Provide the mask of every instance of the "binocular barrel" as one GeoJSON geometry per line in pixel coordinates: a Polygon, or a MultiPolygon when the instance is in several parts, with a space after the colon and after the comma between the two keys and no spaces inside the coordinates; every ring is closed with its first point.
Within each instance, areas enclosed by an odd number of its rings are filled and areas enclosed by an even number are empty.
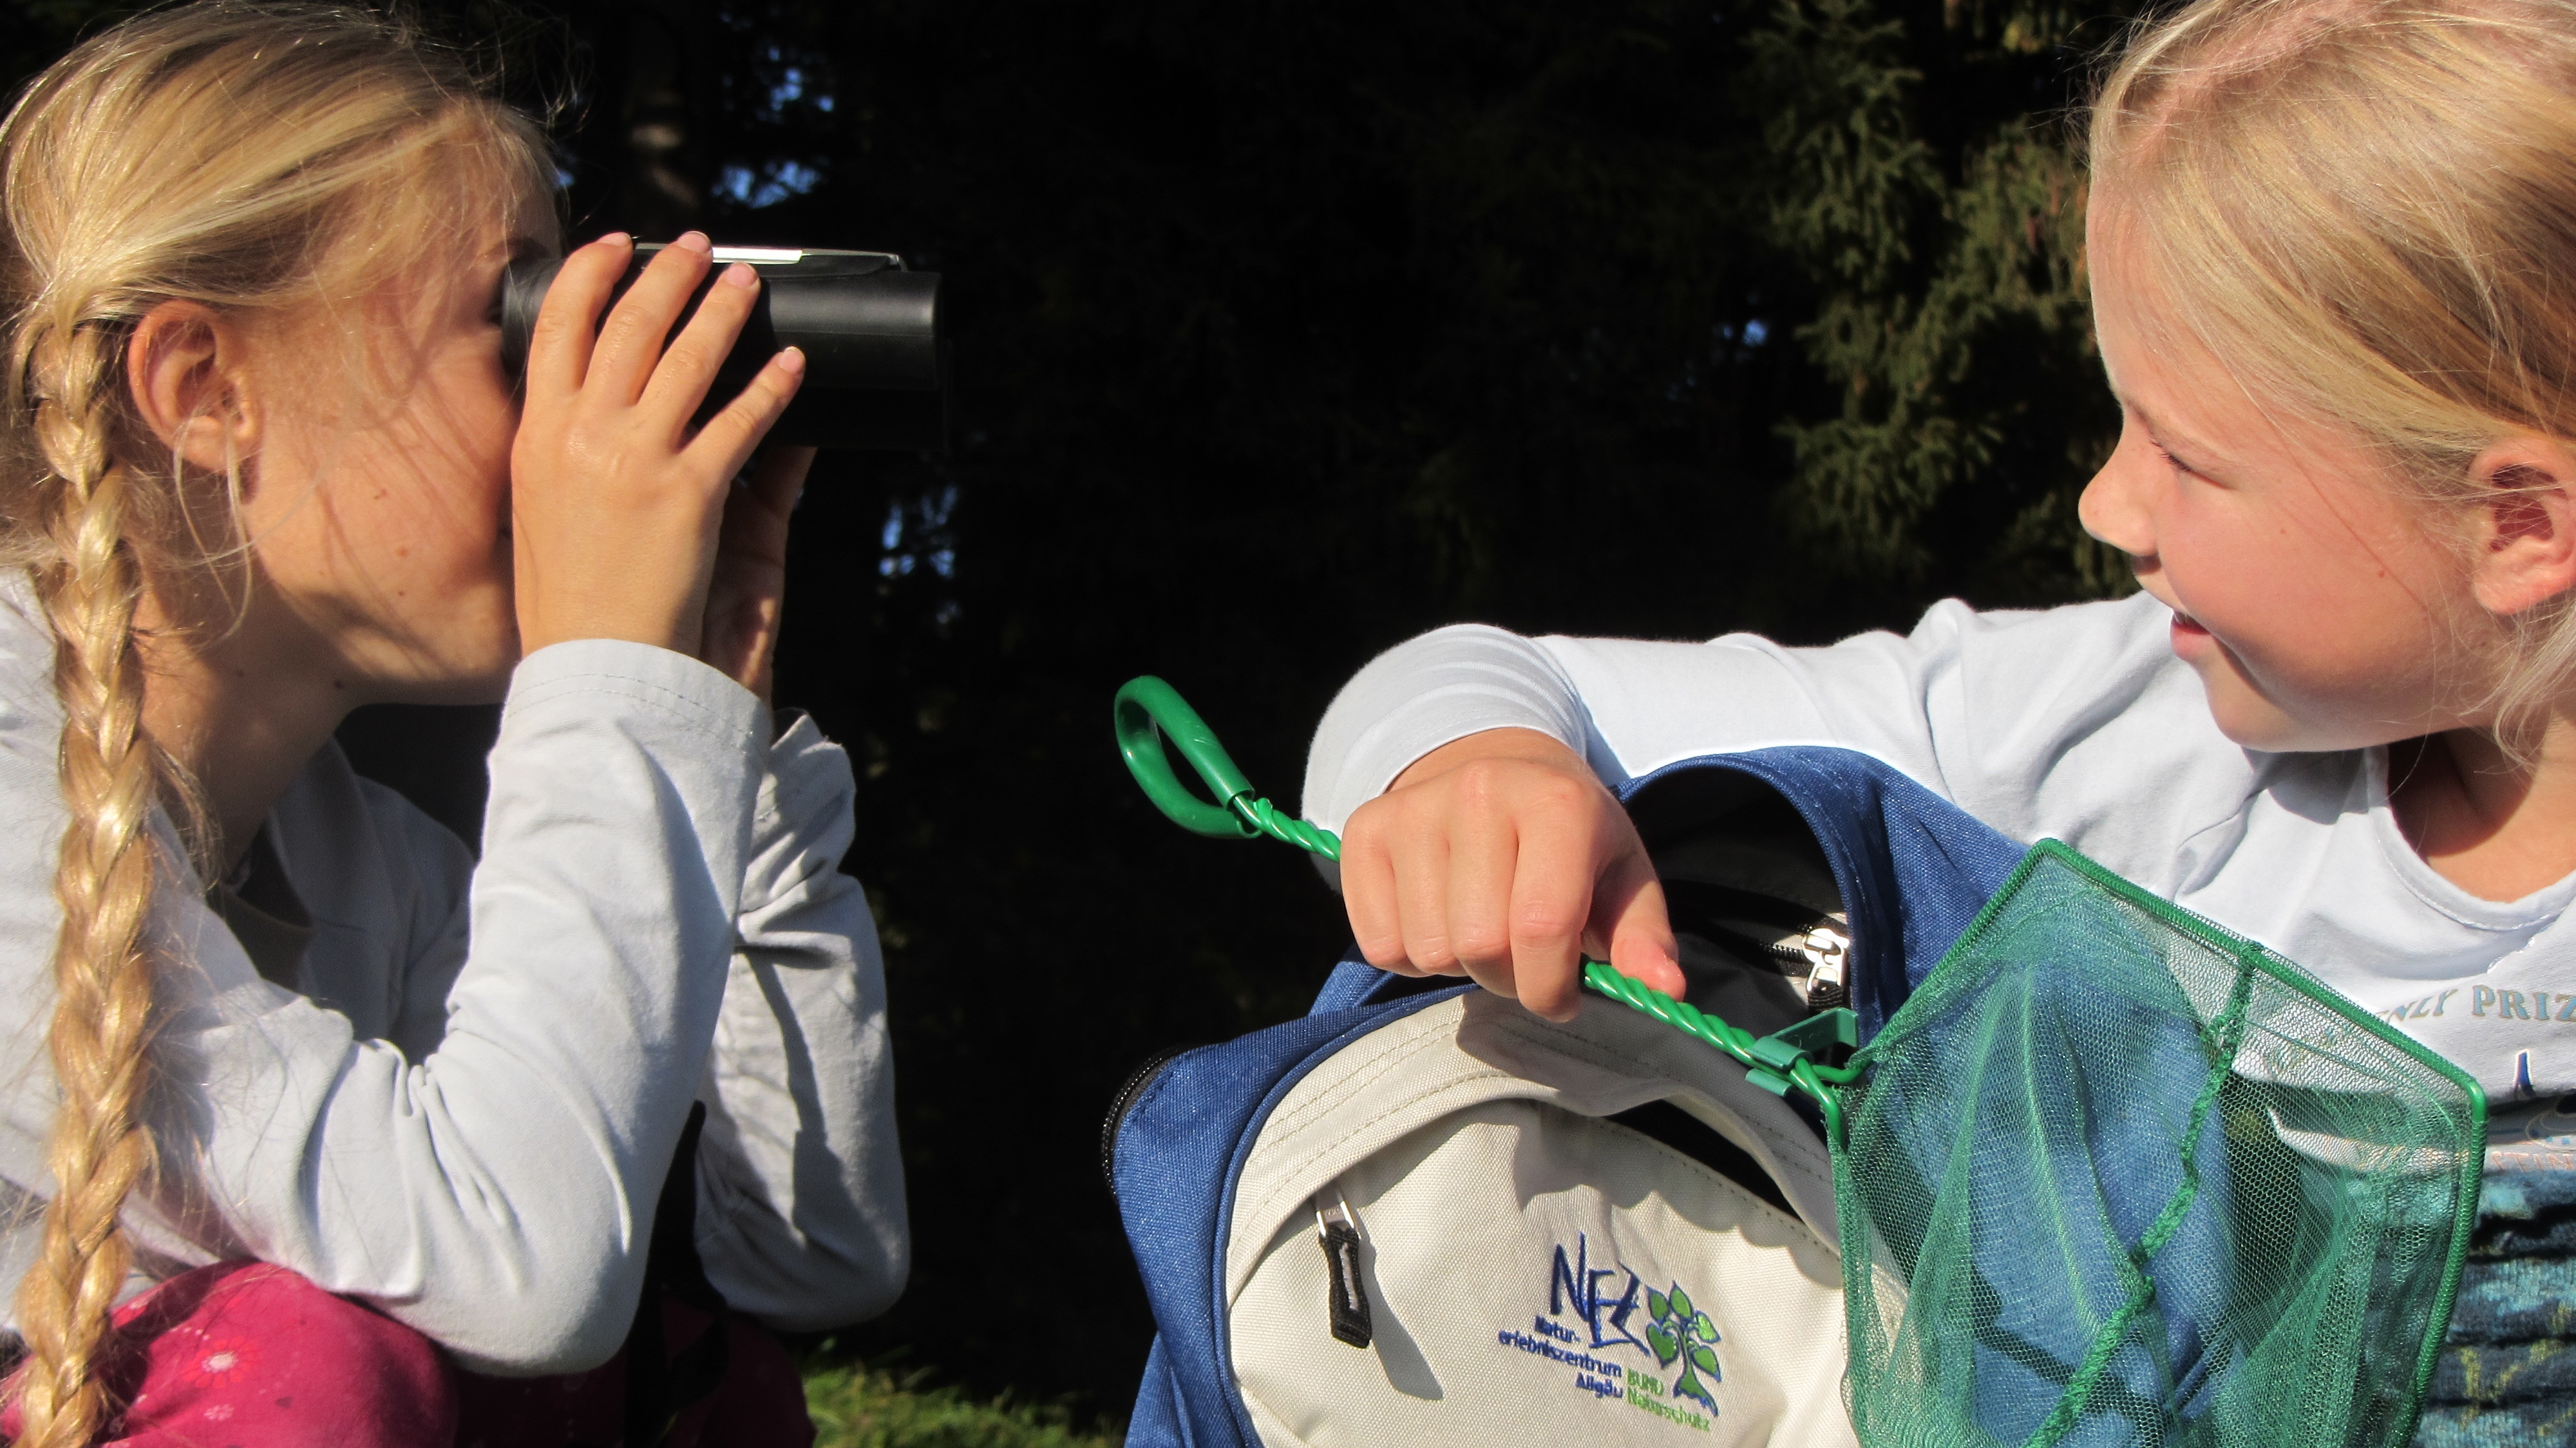
{"type": "MultiPolygon", "coordinates": [[[[945,445],[945,349],[940,330],[938,274],[908,271],[897,256],[876,252],[717,247],[713,266],[683,313],[682,324],[711,289],[724,266],[737,261],[753,265],[763,282],[753,311],[708,391],[700,422],[731,401],[777,350],[796,345],[807,358],[806,379],[768,436],[775,441],[826,447],[892,450],[936,449],[945,445]]],[[[539,308],[562,262],[557,258],[532,258],[511,265],[500,304],[505,362],[515,376],[522,370],[539,308]]],[[[660,245],[642,244],[616,291],[621,296],[660,245]]]]}

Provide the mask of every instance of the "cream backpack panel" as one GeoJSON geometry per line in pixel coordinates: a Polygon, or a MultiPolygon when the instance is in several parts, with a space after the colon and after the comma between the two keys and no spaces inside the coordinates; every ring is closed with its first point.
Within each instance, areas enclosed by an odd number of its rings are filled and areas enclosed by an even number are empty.
{"type": "Polygon", "coordinates": [[[1830,1164],[1811,1127],[1721,1058],[1631,1010],[1594,998],[1574,1023],[1558,1027],[1482,991],[1453,996],[1376,1032],[1317,1067],[1279,1105],[1245,1161],[1226,1266],[1234,1369],[1261,1442],[1271,1448],[1347,1448],[1388,1443],[1840,1444],[1853,1442],[1837,1391],[1844,1364],[1840,1263],[1834,1247],[1830,1164]],[[1759,1164],[1797,1212],[1787,1212],[1706,1164],[1608,1117],[1667,1100],[1759,1164]],[[1333,1334],[1357,1292],[1367,1302],[1367,1347],[1333,1334]],[[1347,1223],[1354,1241],[1327,1243],[1329,1227],[1347,1223]]]}

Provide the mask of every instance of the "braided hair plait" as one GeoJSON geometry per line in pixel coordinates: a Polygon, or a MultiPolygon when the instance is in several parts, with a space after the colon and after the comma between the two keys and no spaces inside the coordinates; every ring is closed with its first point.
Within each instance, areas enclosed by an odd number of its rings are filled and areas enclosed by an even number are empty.
{"type": "Polygon", "coordinates": [[[56,892],[63,913],[49,1045],[62,1096],[48,1159],[58,1190],[45,1215],[41,1257],[21,1282],[16,1311],[30,1357],[21,1388],[22,1448],[79,1448],[100,1434],[116,1409],[94,1370],[111,1331],[109,1312],[126,1279],[131,1253],[118,1217],[126,1199],[153,1164],[152,1144],[140,1112],[146,1081],[154,976],[141,939],[156,867],[149,827],[160,781],[155,752],[141,729],[143,682],[132,639],[142,580],[125,526],[131,471],[112,462],[109,443],[122,332],[77,323],[42,339],[33,350],[34,439],[57,482],[45,526],[53,555],[34,570],[35,589],[55,637],[55,683],[65,711],[59,774],[70,817],[60,847],[56,892]]]}
{"type": "Polygon", "coordinates": [[[147,932],[156,886],[189,878],[188,859],[164,857],[163,840],[211,856],[186,762],[164,755],[144,727],[148,663],[227,623],[190,612],[210,569],[240,567],[245,543],[212,510],[240,503],[243,469],[230,455],[221,475],[191,464],[143,423],[127,390],[126,355],[137,325],[162,303],[189,303],[261,337],[338,337],[347,354],[309,358],[314,374],[355,380],[341,410],[376,405],[373,336],[324,324],[434,283],[416,239],[497,205],[505,235],[554,244],[555,170],[538,126],[495,100],[474,68],[378,10],[285,0],[199,0],[151,10],[95,34],[32,81],[0,124],[0,569],[23,568],[54,638],[54,683],[64,711],[58,769],[67,818],[55,870],[60,921],[49,1042],[60,1106],[47,1157],[54,1188],[37,1259],[16,1286],[16,1326],[29,1354],[15,1389],[23,1448],[82,1448],[115,1432],[112,1310],[134,1263],[120,1213],[158,1166],[147,1124],[157,971],[189,964],[162,957],[147,932]],[[160,805],[173,805],[179,832],[161,828],[160,805]]]}

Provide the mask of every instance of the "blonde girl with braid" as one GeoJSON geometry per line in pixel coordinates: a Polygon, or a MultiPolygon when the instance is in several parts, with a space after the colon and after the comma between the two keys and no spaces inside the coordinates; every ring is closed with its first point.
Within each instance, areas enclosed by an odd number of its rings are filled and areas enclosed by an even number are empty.
{"type": "Polygon", "coordinates": [[[907,1249],[875,939],[860,890],[835,868],[851,834],[849,766],[808,720],[776,728],[768,697],[788,515],[807,457],[752,454],[802,375],[787,351],[698,430],[688,425],[754,299],[758,279],[734,265],[673,335],[713,258],[704,236],[684,236],[611,303],[633,243],[614,234],[570,252],[538,323],[520,395],[503,365],[496,295],[512,258],[557,248],[555,170],[538,128],[488,96],[469,67],[378,14],[336,7],[218,0],[150,13],[97,34],[33,81],[0,127],[0,283],[7,337],[0,501],[0,984],[22,1007],[0,1047],[0,1255],[18,1364],[0,1427],[16,1444],[598,1442],[804,1443],[811,1433],[774,1329],[820,1329],[881,1310],[903,1280],[907,1249]],[[341,758],[332,731],[361,703],[506,700],[480,857],[341,758]],[[642,1300],[658,1208],[679,1201],[695,1220],[682,1300],[642,1300]]]}

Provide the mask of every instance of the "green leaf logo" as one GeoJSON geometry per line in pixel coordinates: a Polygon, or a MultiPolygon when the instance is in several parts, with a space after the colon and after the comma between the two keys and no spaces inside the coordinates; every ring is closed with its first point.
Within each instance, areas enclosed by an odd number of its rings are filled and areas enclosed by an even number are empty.
{"type": "Polygon", "coordinates": [[[1677,1336],[1659,1323],[1646,1328],[1646,1339],[1660,1366],[1669,1366],[1681,1353],[1682,1345],[1677,1336]]]}
{"type": "Polygon", "coordinates": [[[1659,1323],[1672,1315],[1667,1296],[1649,1287],[1646,1292],[1646,1301],[1649,1317],[1659,1323]]]}
{"type": "Polygon", "coordinates": [[[1668,1296],[1668,1302],[1673,1316],[1686,1319],[1692,1317],[1695,1310],[1686,1292],[1676,1283],[1668,1296]]]}
{"type": "Polygon", "coordinates": [[[1706,1313],[1699,1313],[1690,1322],[1690,1332],[1701,1341],[1713,1343],[1722,1340],[1711,1318],[1706,1313]]]}
{"type": "Polygon", "coordinates": [[[1692,1366],[1718,1380],[1723,1381],[1717,1358],[1712,1349],[1704,1345],[1693,1345],[1689,1354],[1692,1366]]]}

